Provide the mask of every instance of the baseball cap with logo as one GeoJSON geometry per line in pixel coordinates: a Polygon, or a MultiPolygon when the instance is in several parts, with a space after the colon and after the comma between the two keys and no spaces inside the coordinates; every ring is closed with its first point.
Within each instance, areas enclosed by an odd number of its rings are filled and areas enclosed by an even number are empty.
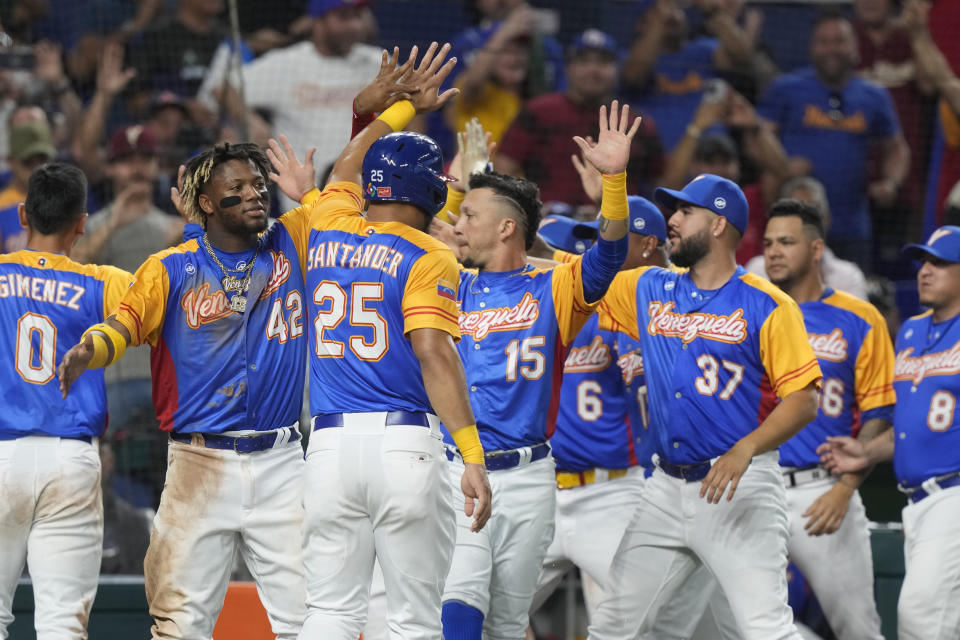
{"type": "Polygon", "coordinates": [[[619,48],[615,39],[610,35],[598,29],[592,28],[583,32],[576,37],[571,44],[568,50],[568,57],[573,57],[585,51],[596,50],[606,52],[616,59],[619,55],[619,48]]]}
{"type": "Polygon", "coordinates": [[[309,0],[307,8],[307,13],[310,17],[319,18],[331,11],[348,7],[366,7],[370,6],[369,0],[309,0]]]}
{"type": "Polygon", "coordinates": [[[921,260],[925,254],[953,263],[960,263],[960,226],[945,225],[935,230],[930,236],[925,244],[909,244],[904,246],[902,250],[903,255],[910,259],[921,260]]]}
{"type": "Polygon", "coordinates": [[[687,203],[710,210],[726,219],[743,235],[747,227],[749,216],[749,209],[745,196],[737,184],[730,180],[713,174],[700,174],[679,191],[665,188],[656,188],[653,199],[659,204],[672,212],[676,210],[678,202],[687,203]]]}
{"type": "Polygon", "coordinates": [[[51,130],[45,122],[29,121],[20,124],[12,128],[9,139],[9,156],[16,160],[21,161],[34,156],[44,156],[51,158],[56,157],[56,149],[53,143],[51,130]]]}
{"type": "Polygon", "coordinates": [[[138,153],[146,155],[153,155],[156,151],[156,141],[152,132],[140,124],[119,129],[113,135],[108,146],[108,160],[112,162],[129,156],[138,153]]]}
{"type": "Polygon", "coordinates": [[[538,230],[538,234],[552,247],[571,253],[583,254],[593,244],[597,234],[596,227],[588,223],[584,223],[571,218],[560,215],[549,215],[544,217],[538,230]]]}
{"type": "MultiPolygon", "coordinates": [[[[642,235],[651,235],[656,237],[661,244],[666,241],[666,223],[664,217],[658,208],[649,200],[639,196],[628,196],[629,216],[629,231],[642,235]]],[[[586,223],[594,229],[598,229],[599,220],[586,223]]]]}

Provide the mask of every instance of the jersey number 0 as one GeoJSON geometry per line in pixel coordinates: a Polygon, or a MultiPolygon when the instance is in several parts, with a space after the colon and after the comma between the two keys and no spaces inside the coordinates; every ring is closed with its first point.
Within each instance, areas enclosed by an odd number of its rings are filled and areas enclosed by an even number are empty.
{"type": "Polygon", "coordinates": [[[18,320],[15,363],[15,367],[20,376],[27,382],[35,384],[45,384],[53,378],[56,352],[56,342],[57,330],[49,318],[43,315],[32,313],[26,313],[18,320]],[[35,337],[39,338],[35,344],[35,337]]]}

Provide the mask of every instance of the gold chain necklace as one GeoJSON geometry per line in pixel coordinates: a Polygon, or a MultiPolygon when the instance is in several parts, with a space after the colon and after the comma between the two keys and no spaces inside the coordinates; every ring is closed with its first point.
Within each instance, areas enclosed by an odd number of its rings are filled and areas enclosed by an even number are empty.
{"type": "Polygon", "coordinates": [[[204,248],[210,257],[221,270],[224,275],[221,281],[225,293],[236,292],[230,298],[230,307],[233,312],[245,313],[247,300],[244,294],[249,288],[252,270],[256,262],[259,252],[259,239],[256,244],[253,256],[249,264],[243,269],[229,269],[221,262],[210,244],[206,232],[202,237],[204,248]],[[242,276],[228,275],[232,273],[242,273],[242,276]]]}

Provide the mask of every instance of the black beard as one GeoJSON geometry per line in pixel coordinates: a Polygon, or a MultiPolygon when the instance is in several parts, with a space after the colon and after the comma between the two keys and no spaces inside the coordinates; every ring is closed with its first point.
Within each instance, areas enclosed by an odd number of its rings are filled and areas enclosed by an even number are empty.
{"type": "Polygon", "coordinates": [[[705,257],[710,252],[710,241],[709,232],[705,230],[688,238],[680,241],[676,248],[670,254],[670,258],[674,265],[683,268],[688,268],[693,266],[705,257]]]}
{"type": "Polygon", "coordinates": [[[460,262],[464,268],[482,270],[484,265],[477,263],[471,258],[465,258],[460,262]]]}

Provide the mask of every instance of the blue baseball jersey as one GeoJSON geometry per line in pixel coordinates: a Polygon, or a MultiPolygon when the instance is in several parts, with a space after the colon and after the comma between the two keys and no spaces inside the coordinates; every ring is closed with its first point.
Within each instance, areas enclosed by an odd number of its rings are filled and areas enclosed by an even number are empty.
{"type": "Polygon", "coordinates": [[[619,274],[600,305],[626,333],[639,340],[648,376],[646,380],[655,451],[660,457],[673,464],[696,464],[721,455],[766,419],[763,396],[772,392],[781,398],[820,381],[821,372],[808,341],[799,308],[792,299],[769,282],[738,267],[732,277],[720,288],[712,291],[697,289],[688,273],[653,267],[633,270],[619,274]]]}
{"type": "Polygon", "coordinates": [[[459,325],[462,339],[458,346],[464,365],[471,403],[485,451],[506,450],[542,443],[551,435],[549,425],[555,424],[558,409],[560,385],[567,348],[594,311],[596,304],[588,304],[584,298],[580,255],[573,260],[549,269],[536,269],[530,266],[506,272],[462,270],[457,295],[460,304],[459,325]]]}
{"type": "Polygon", "coordinates": [[[960,471],[960,423],[956,409],[957,399],[960,394],[960,325],[955,317],[940,323],[933,323],[932,310],[904,321],[897,335],[895,351],[894,386],[897,400],[894,412],[895,446],[894,453],[894,470],[900,482],[911,487],[917,486],[930,477],[960,471]]]}
{"type": "Polygon", "coordinates": [[[458,272],[455,256],[449,248],[424,233],[400,222],[369,222],[362,215],[363,194],[359,185],[342,181],[328,185],[312,206],[306,256],[307,287],[311,318],[310,408],[312,415],[345,412],[367,412],[397,410],[434,412],[424,386],[420,365],[407,335],[417,329],[437,329],[459,339],[456,299],[458,272]]]}
{"type": "Polygon", "coordinates": [[[871,141],[893,135],[901,130],[890,93],[884,88],[854,76],[840,92],[833,92],[818,79],[813,69],[806,69],[776,78],[758,104],[758,115],[778,125],[780,138],[788,155],[805,157],[812,163],[813,175],[824,184],[833,215],[830,231],[831,238],[851,240],[870,237],[871,222],[867,190],[868,151],[871,141]]]}
{"type": "Polygon", "coordinates": [[[655,451],[654,446],[655,440],[650,421],[646,379],[640,341],[621,331],[617,331],[617,363],[620,370],[627,398],[627,414],[633,445],[633,452],[638,464],[648,469],[652,466],[652,456],[655,451]]]}
{"type": "Polygon", "coordinates": [[[610,329],[611,321],[600,314],[593,314],[570,346],[564,364],[559,406],[555,429],[550,441],[558,470],[577,472],[595,468],[624,469],[639,463],[635,451],[634,426],[628,405],[636,399],[630,397],[619,362],[618,345],[620,333],[610,329]]]}
{"type": "MultiPolygon", "coordinates": [[[[303,242],[302,220],[306,214],[303,207],[285,214],[259,238],[259,253],[252,269],[245,313],[233,311],[220,281],[225,276],[198,239],[193,239],[150,256],[136,273],[136,280],[121,300],[115,318],[129,330],[132,345],[150,343],[154,407],[162,430],[184,433],[218,433],[235,430],[270,430],[296,423],[301,413],[306,358],[306,324],[303,267],[297,249],[303,242]]],[[[221,263],[229,269],[244,269],[254,255],[254,249],[234,254],[214,249],[221,263]]]]}
{"type": "Polygon", "coordinates": [[[58,437],[98,437],[106,427],[107,410],[103,369],[87,371],[75,382],[67,399],[61,399],[56,369],[66,352],[77,343],[87,328],[104,320],[117,305],[133,278],[131,274],[111,266],[81,265],[60,254],[27,250],[0,255],[0,323],[8,328],[0,337],[1,376],[4,401],[0,417],[0,440],[30,435],[44,435],[58,437]]]}
{"type": "Polygon", "coordinates": [[[860,425],[861,417],[868,419],[872,411],[894,404],[893,377],[893,349],[884,319],[874,306],[846,293],[827,289],[819,300],[800,304],[809,340],[823,374],[817,418],[780,447],[780,461],[783,466],[806,467],[819,465],[818,446],[825,442],[828,436],[851,436],[860,425]]]}

